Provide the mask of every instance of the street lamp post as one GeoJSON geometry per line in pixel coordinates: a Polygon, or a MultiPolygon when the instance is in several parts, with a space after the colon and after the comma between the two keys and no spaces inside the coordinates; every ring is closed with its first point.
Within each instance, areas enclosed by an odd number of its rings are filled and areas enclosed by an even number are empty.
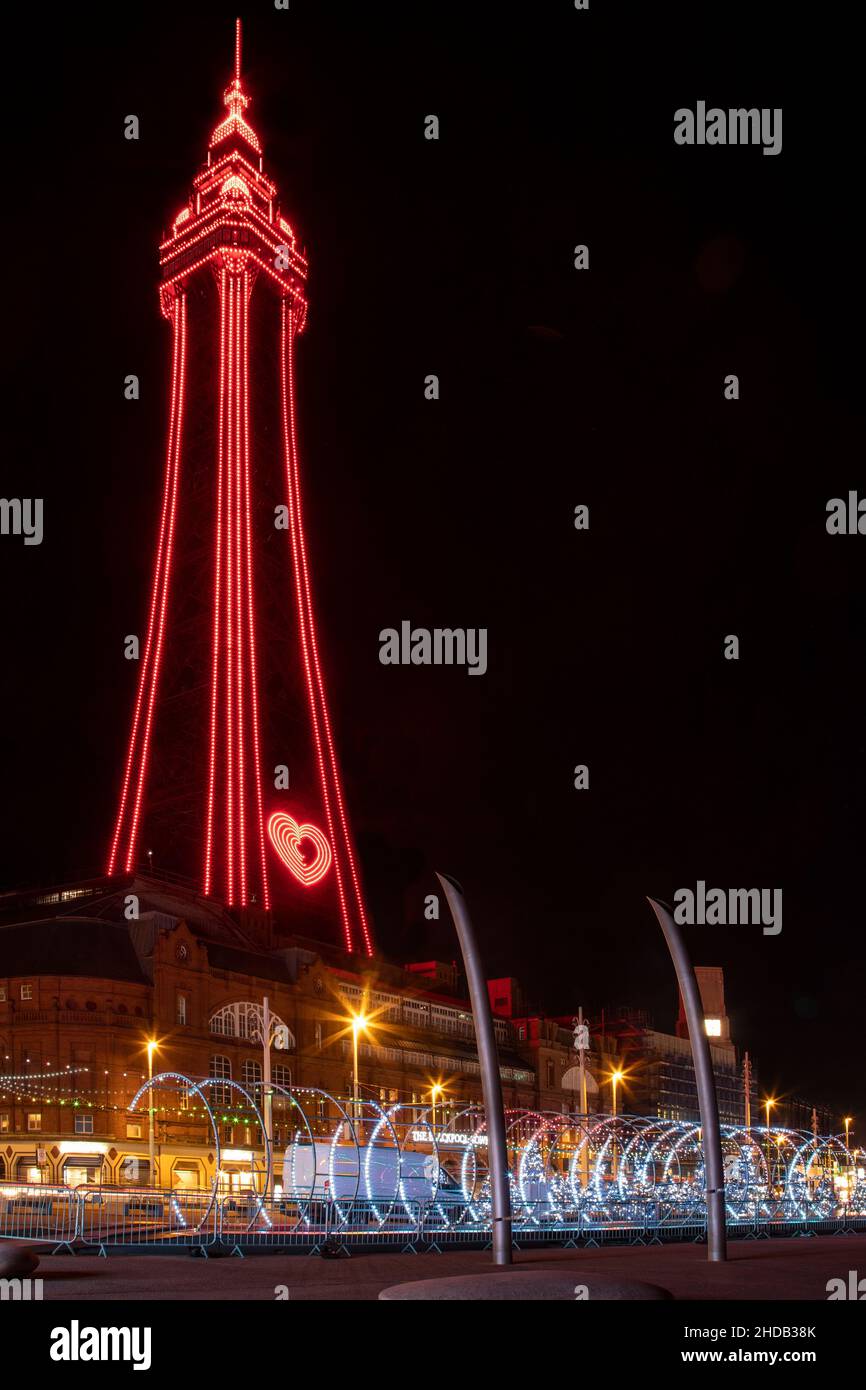
{"type": "Polygon", "coordinates": [[[359,1035],[367,1031],[367,1020],[363,1012],[352,1016],[353,1052],[353,1117],[357,1123],[360,1117],[359,1084],[359,1035]]]}
{"type": "Polygon", "coordinates": [[[443,1093],[443,1086],[439,1082],[431,1084],[432,1127],[435,1135],[436,1125],[436,1103],[437,1097],[443,1093]]]}
{"type": "MultiPolygon", "coordinates": [[[[155,1153],[155,1112],[152,1085],[148,1087],[148,1142],[149,1164],[149,1182],[151,1186],[156,1186],[155,1153]]],[[[153,1074],[153,1054],[157,1049],[158,1045],[155,1040],[151,1039],[147,1041],[148,1081],[152,1084],[153,1074]]]]}
{"type": "Polygon", "coordinates": [[[765,1140],[767,1164],[768,1196],[772,1185],[771,1149],[770,1142],[771,1131],[770,1114],[771,1109],[775,1104],[775,1100],[766,1096],[764,1104],[766,1118],[765,1131],[765,1140]]]}
{"type": "Polygon", "coordinates": [[[623,1071],[617,1070],[611,1074],[612,1092],[612,1115],[615,1119],[617,1115],[617,1086],[623,1080],[623,1071]]]}
{"type": "Polygon", "coordinates": [[[574,1021],[574,1046],[578,1053],[579,1065],[580,1102],[581,1126],[579,1142],[581,1146],[580,1181],[582,1187],[586,1187],[589,1179],[588,1111],[585,1055],[589,1045],[589,1028],[584,1019],[582,1005],[574,1021]]]}
{"type": "Polygon", "coordinates": [[[263,1053],[262,1066],[263,1102],[262,1109],[263,1113],[265,1154],[270,1156],[270,1163],[266,1166],[265,1197],[270,1197],[273,1183],[273,1101],[271,1074],[271,1046],[276,1037],[272,1029],[272,1021],[268,996],[263,996],[262,1015],[262,1043],[263,1053]]]}
{"type": "MultiPolygon", "coordinates": [[[[624,1073],[618,1069],[613,1071],[610,1078],[612,1086],[612,1117],[615,1121],[617,1114],[617,1090],[618,1084],[624,1079],[624,1073]]],[[[612,1176],[615,1181],[617,1177],[618,1159],[616,1137],[616,1127],[614,1123],[612,1138],[612,1176]]]]}

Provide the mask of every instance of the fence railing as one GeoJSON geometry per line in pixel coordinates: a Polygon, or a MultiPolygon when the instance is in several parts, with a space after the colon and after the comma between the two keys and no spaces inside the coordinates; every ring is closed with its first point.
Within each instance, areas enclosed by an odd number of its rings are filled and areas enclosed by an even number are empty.
{"type": "MultiPolygon", "coordinates": [[[[201,1248],[219,1246],[240,1252],[256,1247],[317,1253],[329,1244],[351,1248],[416,1250],[488,1243],[490,1232],[489,1200],[468,1201],[452,1196],[423,1201],[403,1200],[391,1193],[378,1198],[302,1197],[264,1197],[255,1193],[227,1194],[197,1190],[84,1186],[76,1188],[0,1183],[0,1238],[56,1248],[91,1250],[201,1248]]],[[[700,1203],[678,1204],[667,1201],[610,1198],[602,1205],[591,1200],[569,1211],[548,1201],[515,1201],[513,1227],[516,1244],[546,1243],[567,1245],[640,1244],[705,1239],[705,1210],[700,1203]]],[[[806,1220],[783,1202],[764,1202],[743,1218],[728,1221],[728,1236],[752,1239],[775,1235],[844,1234],[866,1231],[866,1216],[842,1213],[832,1218],[806,1220]]]]}

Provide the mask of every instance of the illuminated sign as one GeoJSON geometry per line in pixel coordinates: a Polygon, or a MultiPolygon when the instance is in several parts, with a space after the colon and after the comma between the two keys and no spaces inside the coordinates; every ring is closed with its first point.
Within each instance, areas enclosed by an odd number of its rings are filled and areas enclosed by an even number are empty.
{"type": "Polygon", "coordinates": [[[302,885],[311,886],[322,879],[330,867],[332,858],[331,849],[327,839],[318,828],[309,823],[300,825],[286,812],[274,812],[268,820],[268,831],[274,847],[285,865],[302,885]],[[301,844],[305,841],[311,842],[315,851],[312,858],[305,858],[301,852],[301,844]]]}
{"type": "MultiPolygon", "coordinates": [[[[437,1145],[474,1146],[486,1145],[488,1141],[487,1135],[483,1133],[474,1134],[466,1134],[444,1131],[435,1135],[437,1145]]],[[[411,1132],[412,1143],[429,1143],[431,1138],[429,1130],[424,1129],[416,1129],[411,1132]]]]}

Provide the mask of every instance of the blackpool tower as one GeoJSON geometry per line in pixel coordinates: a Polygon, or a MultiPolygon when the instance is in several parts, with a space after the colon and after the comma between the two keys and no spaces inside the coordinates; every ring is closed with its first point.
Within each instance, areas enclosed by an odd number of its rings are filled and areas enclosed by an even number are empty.
{"type": "Polygon", "coordinates": [[[109,875],[133,872],[148,856],[234,909],[276,910],[291,931],[318,936],[328,922],[348,951],[372,953],[372,942],[336,753],[317,630],[301,492],[295,397],[295,347],[306,321],[306,258],[264,169],[260,142],[247,117],[249,101],[241,79],[241,25],[236,21],[234,75],[224,95],[225,113],[213,129],[205,161],[160,247],[160,306],[172,334],[164,481],[156,531],[152,589],[140,640],[137,685],[107,868],[109,875]]]}

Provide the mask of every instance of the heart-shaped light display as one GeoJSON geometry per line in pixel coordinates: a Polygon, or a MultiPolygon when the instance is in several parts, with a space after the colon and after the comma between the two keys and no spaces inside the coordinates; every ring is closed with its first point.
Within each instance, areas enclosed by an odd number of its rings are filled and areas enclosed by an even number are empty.
{"type": "Polygon", "coordinates": [[[332,853],[329,842],[319,829],[311,824],[300,824],[291,816],[284,812],[274,812],[268,820],[268,831],[273,845],[284,864],[303,886],[312,886],[323,878],[331,865],[332,853]],[[312,858],[301,853],[301,846],[306,841],[314,847],[312,858]]]}

